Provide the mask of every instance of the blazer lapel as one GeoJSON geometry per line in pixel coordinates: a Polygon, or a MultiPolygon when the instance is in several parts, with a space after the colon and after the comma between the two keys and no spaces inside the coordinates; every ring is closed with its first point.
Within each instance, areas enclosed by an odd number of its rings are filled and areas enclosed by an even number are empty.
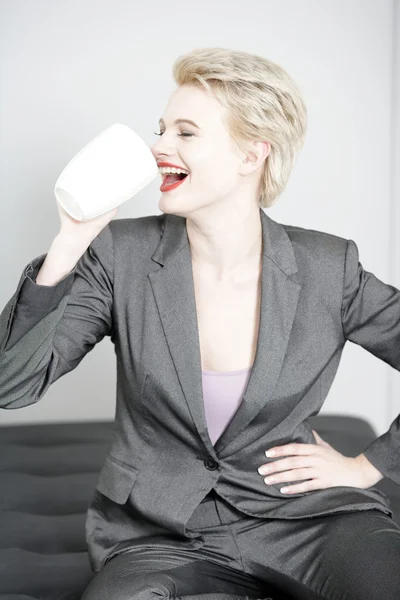
{"type": "Polygon", "coordinates": [[[282,225],[274,221],[260,208],[263,246],[260,315],[259,333],[254,363],[242,402],[227,427],[214,446],[209,438],[204,408],[199,337],[190,246],[186,229],[186,219],[175,215],[166,215],[163,236],[152,258],[163,267],[148,274],[166,338],[180,383],[196,428],[209,454],[216,456],[241,433],[262,408],[271,400],[276,382],[282,367],[292,325],[296,311],[301,284],[290,279],[298,271],[291,241],[282,225]]]}

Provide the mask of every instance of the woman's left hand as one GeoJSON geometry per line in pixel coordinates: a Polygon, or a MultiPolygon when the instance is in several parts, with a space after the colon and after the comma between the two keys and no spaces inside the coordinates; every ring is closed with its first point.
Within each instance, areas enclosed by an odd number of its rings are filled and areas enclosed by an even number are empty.
{"type": "MultiPolygon", "coordinates": [[[[270,449],[275,451],[273,458],[283,456],[288,457],[259,466],[258,472],[262,475],[268,475],[268,484],[274,484],[308,479],[302,483],[281,488],[280,492],[291,494],[307,492],[311,490],[324,489],[337,486],[347,486],[365,489],[377,483],[383,476],[368,460],[362,453],[356,457],[348,457],[343,455],[322,439],[316,431],[312,429],[317,444],[292,443],[270,449]]],[[[270,456],[267,450],[266,455],[270,456]]]]}

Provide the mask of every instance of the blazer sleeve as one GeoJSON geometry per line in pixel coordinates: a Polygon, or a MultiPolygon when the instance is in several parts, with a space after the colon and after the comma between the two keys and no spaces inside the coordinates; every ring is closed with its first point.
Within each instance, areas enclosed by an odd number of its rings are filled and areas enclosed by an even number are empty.
{"type": "MultiPolygon", "coordinates": [[[[383,282],[371,273],[364,270],[362,265],[359,261],[359,253],[356,243],[352,240],[348,240],[345,259],[342,306],[342,325],[345,339],[353,342],[361,346],[400,372],[400,291],[393,286],[383,282]]],[[[375,439],[363,452],[367,459],[386,477],[400,484],[400,415],[398,415],[391,424],[387,432],[375,439]]]]}
{"type": "Polygon", "coordinates": [[[72,270],[52,287],[36,284],[36,277],[47,255],[43,254],[33,259],[24,269],[15,292],[0,315],[0,408],[15,409],[35,403],[41,399],[51,385],[63,375],[76,368],[87,353],[106,335],[112,336],[113,276],[113,237],[109,223],[86,250],[72,270]]]}

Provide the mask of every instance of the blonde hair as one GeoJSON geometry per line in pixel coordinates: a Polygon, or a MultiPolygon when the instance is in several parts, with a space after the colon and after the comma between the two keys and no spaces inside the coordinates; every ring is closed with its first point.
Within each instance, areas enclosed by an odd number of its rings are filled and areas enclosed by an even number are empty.
{"type": "Polygon", "coordinates": [[[229,111],[228,126],[233,141],[241,148],[241,140],[269,141],[272,150],[263,163],[259,194],[259,204],[263,209],[271,206],[285,187],[294,164],[303,145],[307,126],[307,110],[300,91],[296,84],[282,67],[263,57],[245,52],[221,48],[198,48],[179,57],[173,65],[173,76],[178,86],[187,84],[205,87],[229,111]]]}

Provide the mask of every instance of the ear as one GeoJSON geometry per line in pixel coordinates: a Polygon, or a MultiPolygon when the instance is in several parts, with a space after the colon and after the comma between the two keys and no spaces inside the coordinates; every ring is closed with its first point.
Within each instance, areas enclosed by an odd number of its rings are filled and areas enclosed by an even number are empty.
{"type": "Polygon", "coordinates": [[[251,141],[253,142],[249,142],[243,152],[243,158],[242,165],[240,171],[243,174],[248,174],[258,169],[258,168],[268,156],[271,150],[271,146],[269,142],[251,141]]]}

